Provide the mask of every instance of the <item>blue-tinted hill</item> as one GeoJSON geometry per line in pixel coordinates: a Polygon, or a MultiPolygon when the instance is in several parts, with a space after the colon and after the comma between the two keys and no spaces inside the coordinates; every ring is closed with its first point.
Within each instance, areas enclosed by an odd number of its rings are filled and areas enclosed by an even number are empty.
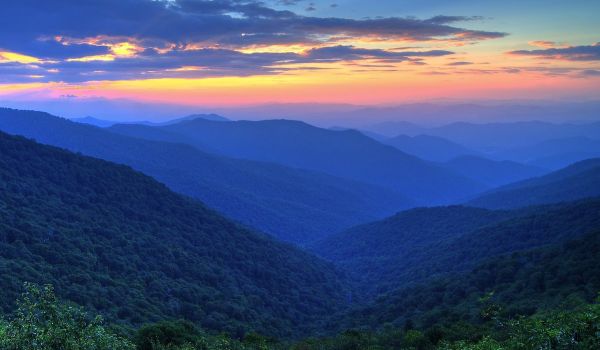
{"type": "Polygon", "coordinates": [[[526,180],[501,187],[480,196],[468,202],[469,205],[488,208],[515,208],[543,204],[570,201],[590,197],[600,196],[600,159],[596,158],[579,162],[562,169],[543,176],[526,180]]]}
{"type": "Polygon", "coordinates": [[[460,122],[429,129],[421,133],[434,136],[442,137],[478,151],[485,151],[496,152],[538,144],[550,140],[577,137],[597,137],[600,133],[600,122],[584,124],[559,124],[537,121],[522,121],[524,122],[479,124],[460,122]]]}
{"type": "Polygon", "coordinates": [[[432,161],[443,162],[462,156],[469,155],[476,155],[476,152],[463,146],[440,137],[421,135],[416,136],[398,135],[398,136],[382,141],[386,144],[393,146],[406,153],[414,155],[423,159],[432,161]]]}
{"type": "Polygon", "coordinates": [[[313,172],[294,169],[274,164],[229,158],[206,153],[188,145],[153,141],[119,135],[104,129],[77,123],[39,112],[0,109],[0,130],[32,138],[42,143],[58,146],[76,152],[128,165],[151,176],[164,183],[174,190],[201,200],[211,207],[234,219],[262,230],[283,240],[298,243],[305,243],[359,223],[382,217],[412,205],[411,201],[389,190],[366,184],[313,172]]]}
{"type": "Polygon", "coordinates": [[[512,148],[494,155],[495,157],[505,159],[512,159],[520,162],[538,166],[553,170],[558,170],[576,162],[591,158],[600,157],[600,140],[594,139],[587,137],[568,137],[570,138],[554,139],[548,140],[528,146],[516,148],[512,148]]]}
{"type": "MultiPolygon", "coordinates": [[[[355,130],[334,131],[315,127],[302,122],[285,120],[272,120],[256,122],[242,121],[224,123],[197,119],[160,128],[170,135],[177,134],[180,141],[202,148],[207,148],[226,156],[245,159],[273,162],[292,167],[317,171],[340,177],[382,186],[398,192],[422,204],[449,203],[482,191],[486,186],[437,165],[407,154],[387,145],[382,144],[355,130]]],[[[140,136],[140,127],[131,126],[118,126],[118,133],[140,136]]],[[[149,133],[148,138],[156,137],[149,133]]]]}
{"type": "Polygon", "coordinates": [[[522,180],[542,175],[548,172],[547,170],[533,166],[519,163],[512,161],[497,161],[475,156],[463,156],[452,159],[443,165],[453,171],[481,182],[489,186],[495,187],[522,180]]]}

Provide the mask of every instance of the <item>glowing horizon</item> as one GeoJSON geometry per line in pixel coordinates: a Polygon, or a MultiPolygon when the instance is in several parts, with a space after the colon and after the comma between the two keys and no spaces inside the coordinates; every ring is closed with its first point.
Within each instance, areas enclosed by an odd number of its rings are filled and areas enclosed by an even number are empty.
{"type": "Polygon", "coordinates": [[[503,9],[496,4],[467,11],[468,1],[460,1],[454,6],[437,1],[430,1],[430,8],[408,0],[405,14],[394,1],[385,1],[369,7],[353,1],[338,1],[335,6],[315,0],[311,10],[301,0],[287,6],[277,1],[267,2],[222,0],[218,1],[170,1],[124,0],[97,1],[85,7],[59,0],[51,0],[49,9],[29,2],[9,2],[2,16],[15,30],[0,36],[0,99],[56,100],[64,97],[86,99],[101,98],[190,105],[238,106],[272,103],[344,103],[379,105],[435,99],[504,99],[519,98],[542,99],[594,99],[600,89],[600,44],[593,34],[600,31],[598,22],[589,27],[591,14],[600,7],[580,1],[561,6],[548,6],[533,15],[537,0],[526,6],[509,0],[503,9]],[[49,11],[65,21],[59,23],[19,19],[15,13],[31,13],[34,20],[49,11]],[[564,20],[565,31],[558,37],[554,21],[562,11],[571,15],[564,20]],[[355,18],[348,14],[354,9],[387,17],[355,18]],[[520,7],[532,14],[527,23],[521,15],[511,17],[510,9],[517,11],[520,7]],[[104,17],[112,7],[110,15],[123,21],[124,25],[114,25],[104,17]],[[129,6],[137,6],[139,14],[131,15],[129,6]]]}

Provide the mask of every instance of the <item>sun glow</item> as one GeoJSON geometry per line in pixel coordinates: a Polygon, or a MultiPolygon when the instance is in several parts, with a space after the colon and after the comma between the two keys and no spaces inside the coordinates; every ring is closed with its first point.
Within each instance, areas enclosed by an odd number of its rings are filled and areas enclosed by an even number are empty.
{"type": "Polygon", "coordinates": [[[0,51],[0,63],[8,63],[13,62],[25,64],[39,63],[43,61],[38,58],[30,56],[12,52],[4,51],[0,51]]]}

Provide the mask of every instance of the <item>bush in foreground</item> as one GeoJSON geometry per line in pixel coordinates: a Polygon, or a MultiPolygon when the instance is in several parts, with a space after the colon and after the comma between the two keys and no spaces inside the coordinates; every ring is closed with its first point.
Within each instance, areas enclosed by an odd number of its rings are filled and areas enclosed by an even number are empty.
{"type": "Polygon", "coordinates": [[[126,339],[114,335],[104,327],[101,317],[89,318],[81,308],[59,302],[54,293],[52,286],[48,285],[41,287],[31,284],[25,284],[25,291],[17,303],[18,307],[13,318],[0,324],[0,350],[22,350],[26,349],[47,350],[131,350],[135,349],[133,343],[126,339]]]}

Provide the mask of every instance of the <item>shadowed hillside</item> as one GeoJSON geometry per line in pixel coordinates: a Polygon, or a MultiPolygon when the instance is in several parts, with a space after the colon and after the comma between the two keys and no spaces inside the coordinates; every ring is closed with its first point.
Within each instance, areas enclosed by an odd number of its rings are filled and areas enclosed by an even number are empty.
{"type": "Polygon", "coordinates": [[[104,129],[76,123],[44,113],[37,112],[0,109],[0,130],[33,138],[42,143],[54,145],[88,155],[128,165],[151,176],[164,183],[174,190],[201,200],[211,207],[232,218],[271,234],[283,240],[299,243],[305,243],[356,224],[384,217],[411,205],[411,201],[391,191],[366,184],[312,172],[294,169],[274,164],[233,159],[209,154],[187,145],[144,140],[115,134],[104,129]]]}
{"type": "Polygon", "coordinates": [[[311,249],[321,256],[334,262],[353,276],[357,282],[358,289],[372,297],[392,290],[411,282],[422,282],[435,277],[468,270],[486,258],[521,250],[530,249],[579,237],[600,227],[600,199],[591,199],[572,203],[511,211],[492,211],[478,208],[458,207],[413,209],[384,220],[357,227],[335,235],[314,244],[311,249]]]}
{"type": "Polygon", "coordinates": [[[490,208],[515,208],[550,203],[569,201],[590,197],[600,196],[600,159],[588,159],[574,164],[558,171],[539,177],[504,186],[482,195],[468,202],[469,205],[490,208]]]}
{"type": "Polygon", "coordinates": [[[345,298],[344,286],[331,266],[315,257],[231,222],[197,202],[172,192],[160,183],[127,167],[92,158],[85,157],[1,133],[0,138],[0,253],[0,306],[5,313],[11,312],[23,282],[52,283],[62,297],[102,313],[111,321],[138,326],[142,323],[167,319],[185,318],[211,330],[239,334],[246,330],[256,330],[266,334],[286,336],[300,333],[304,324],[333,311],[345,298]]]}

